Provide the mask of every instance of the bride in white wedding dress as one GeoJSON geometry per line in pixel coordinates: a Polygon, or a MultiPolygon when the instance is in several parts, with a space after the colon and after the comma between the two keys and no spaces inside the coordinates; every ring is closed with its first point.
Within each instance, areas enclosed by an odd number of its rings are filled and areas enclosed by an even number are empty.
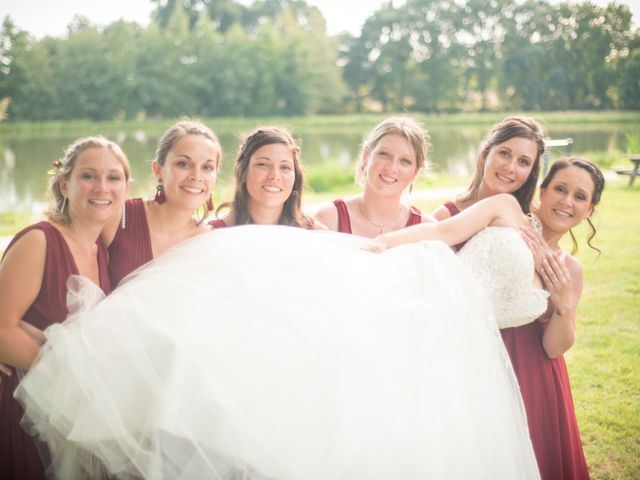
{"type": "Polygon", "coordinates": [[[520,479],[539,478],[518,386],[495,323],[533,321],[546,307],[545,295],[532,286],[532,256],[514,228],[488,228],[468,242],[464,255],[474,260],[464,264],[443,242],[423,242],[397,247],[377,256],[360,249],[368,240],[336,233],[254,225],[217,230],[196,237],[172,249],[128,277],[109,297],[96,304],[90,282],[81,282],[69,291],[78,312],[46,330],[47,342],[15,393],[25,407],[25,424],[32,434],[48,443],[52,459],[51,472],[63,479],[112,475],[122,478],[170,479],[399,479],[452,478],[520,479]],[[485,272],[482,290],[471,272],[485,272]],[[514,295],[495,294],[509,289],[514,295]]]}

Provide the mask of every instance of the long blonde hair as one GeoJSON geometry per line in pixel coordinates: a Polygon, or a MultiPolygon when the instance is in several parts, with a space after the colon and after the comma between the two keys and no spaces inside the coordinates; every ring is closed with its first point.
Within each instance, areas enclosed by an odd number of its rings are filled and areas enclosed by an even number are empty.
{"type": "Polygon", "coordinates": [[[120,147],[115,143],[102,136],[91,136],[89,137],[81,138],[75,141],[67,147],[63,158],[53,163],[53,168],[50,172],[52,176],[49,182],[49,194],[51,198],[51,203],[49,209],[44,213],[51,221],[65,225],[70,224],[69,207],[66,197],[63,194],[60,187],[60,181],[63,179],[67,181],[69,180],[78,158],[84,151],[94,148],[104,148],[110,150],[123,167],[126,181],[129,181],[131,174],[130,162],[120,147]]]}

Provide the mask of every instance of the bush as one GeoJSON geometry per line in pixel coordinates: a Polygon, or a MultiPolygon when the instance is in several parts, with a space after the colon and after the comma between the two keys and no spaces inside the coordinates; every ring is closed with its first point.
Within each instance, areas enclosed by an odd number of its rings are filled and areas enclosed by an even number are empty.
{"type": "Polygon", "coordinates": [[[627,147],[627,154],[640,154],[640,131],[635,132],[628,132],[625,134],[627,147]]]}

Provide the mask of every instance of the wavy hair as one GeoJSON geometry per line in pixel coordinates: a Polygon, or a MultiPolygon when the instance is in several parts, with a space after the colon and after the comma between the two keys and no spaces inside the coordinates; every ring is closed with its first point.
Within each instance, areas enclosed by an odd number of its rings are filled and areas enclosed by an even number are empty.
{"type": "MultiPolygon", "coordinates": [[[[589,174],[594,184],[594,189],[591,199],[591,204],[594,208],[600,202],[601,196],[605,186],[605,180],[602,171],[592,162],[584,158],[573,156],[560,158],[552,164],[547,174],[541,183],[540,189],[545,190],[558,172],[571,166],[583,169],[589,174]]],[[[586,218],[591,230],[587,238],[587,243],[589,247],[601,254],[601,250],[596,247],[591,243],[597,232],[590,218],[586,218]]],[[[572,241],[572,255],[578,252],[578,244],[575,236],[571,228],[569,231],[572,241]]]]}

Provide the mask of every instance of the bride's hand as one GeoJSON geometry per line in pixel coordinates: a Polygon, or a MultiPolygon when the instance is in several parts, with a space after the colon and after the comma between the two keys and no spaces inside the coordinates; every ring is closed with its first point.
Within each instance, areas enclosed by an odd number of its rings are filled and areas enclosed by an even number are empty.
{"type": "Polygon", "coordinates": [[[374,238],[372,242],[362,247],[362,249],[373,253],[381,253],[391,248],[387,237],[383,234],[374,238]]]}

